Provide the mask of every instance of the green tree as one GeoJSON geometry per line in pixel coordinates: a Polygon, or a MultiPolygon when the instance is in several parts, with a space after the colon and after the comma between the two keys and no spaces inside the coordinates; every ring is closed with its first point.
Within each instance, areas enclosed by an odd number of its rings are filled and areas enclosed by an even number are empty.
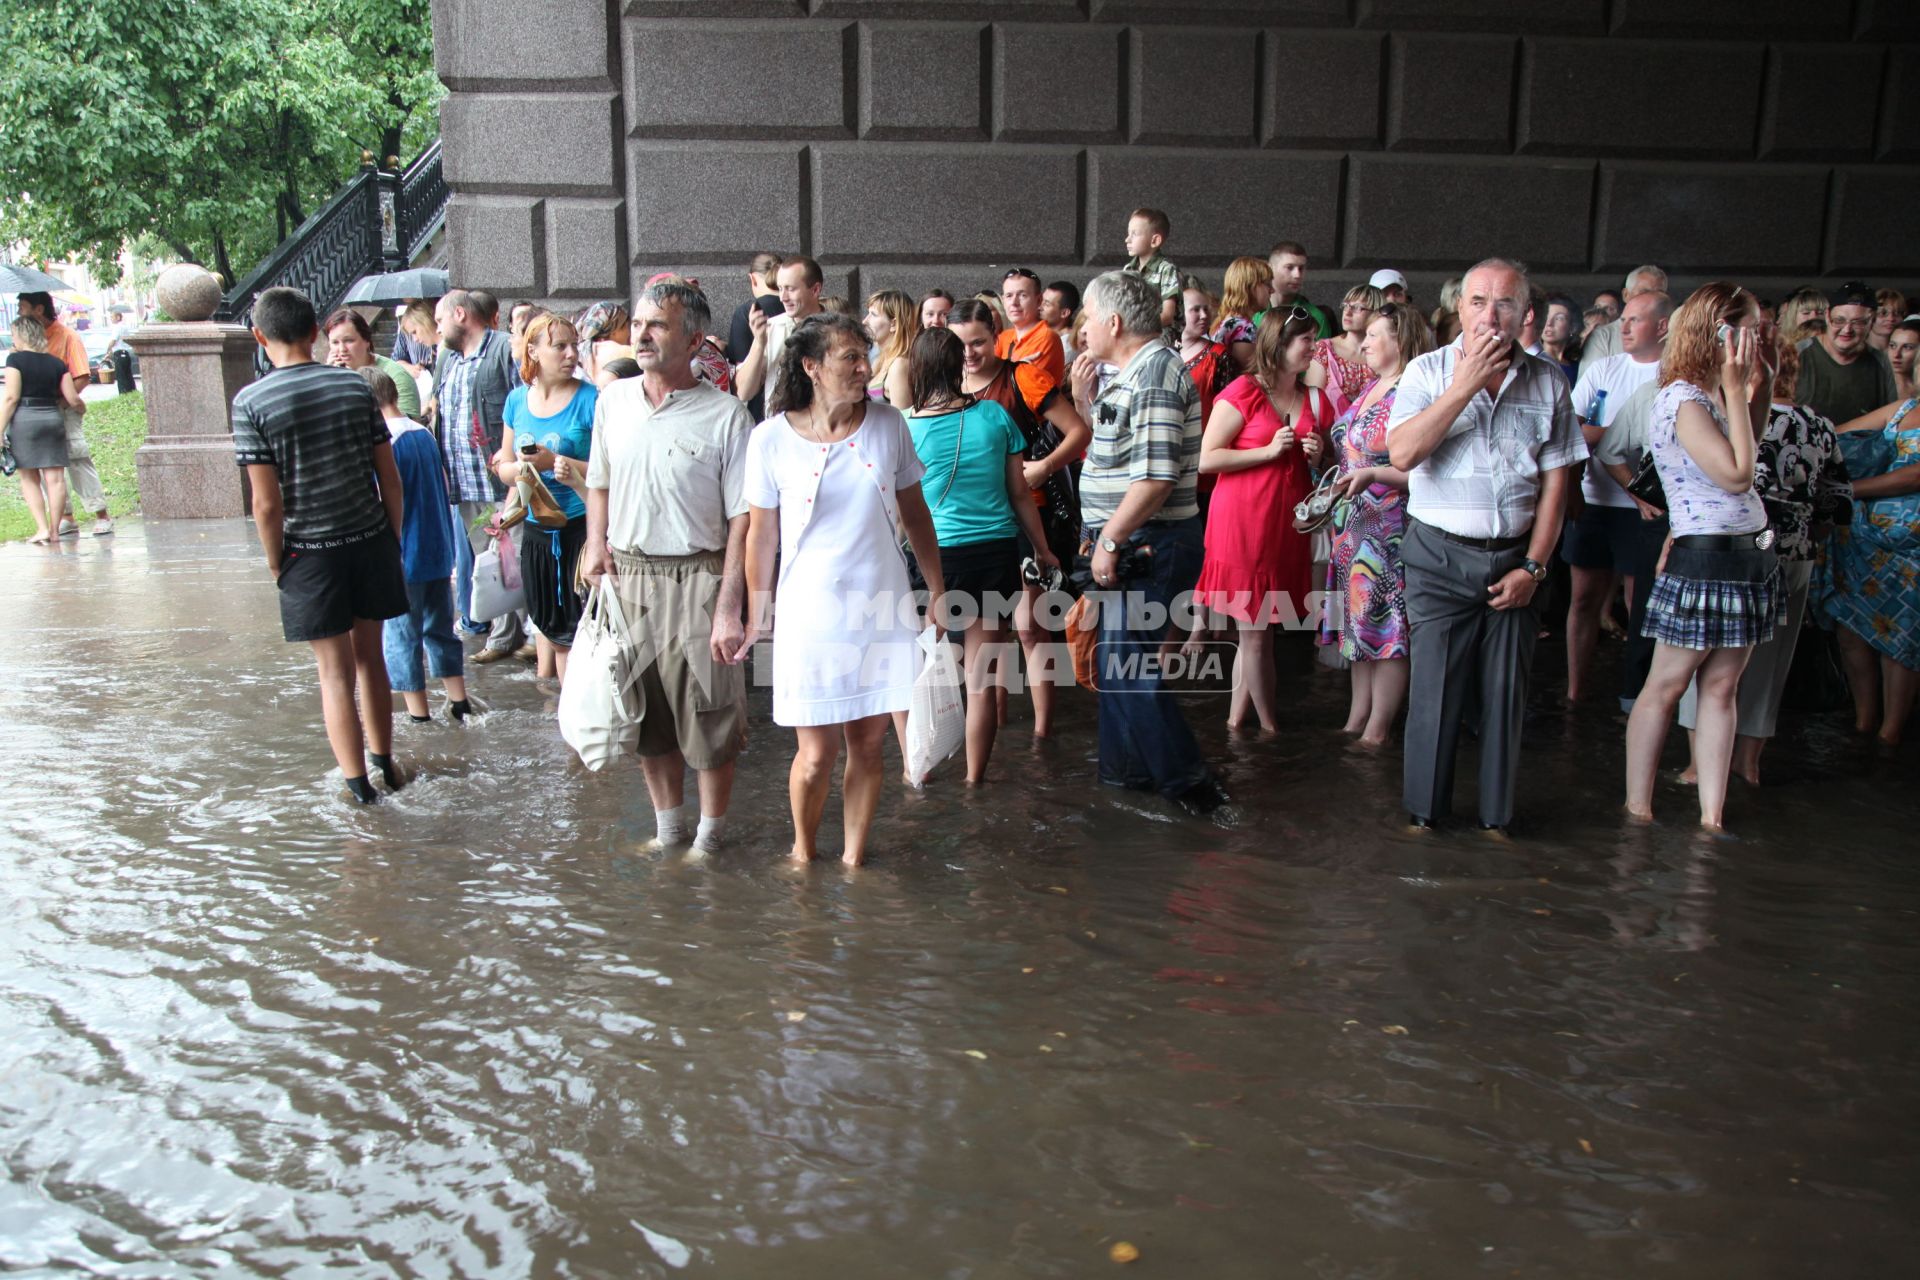
{"type": "Polygon", "coordinates": [[[266,254],[355,171],[363,151],[405,156],[436,133],[439,87],[431,68],[429,0],[6,0],[0,7],[0,79],[12,96],[0,111],[0,243],[25,242],[38,257],[83,257],[102,280],[116,279],[119,249],[144,235],[157,238],[183,259],[206,264],[231,282],[266,254]]]}

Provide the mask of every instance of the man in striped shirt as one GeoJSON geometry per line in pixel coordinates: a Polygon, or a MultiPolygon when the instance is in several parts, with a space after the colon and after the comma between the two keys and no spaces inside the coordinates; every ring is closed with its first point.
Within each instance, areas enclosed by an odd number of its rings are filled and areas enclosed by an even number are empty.
{"type": "Polygon", "coordinates": [[[1538,625],[1534,596],[1560,535],[1570,468],[1588,455],[1564,375],[1552,360],[1528,354],[1516,343],[1531,292],[1524,266],[1498,257],[1476,265],[1465,277],[1459,311],[1463,334],[1454,343],[1413,360],[1398,384],[1386,434],[1392,465],[1408,472],[1408,529],[1402,546],[1411,660],[1404,772],[1405,802],[1414,826],[1424,829],[1450,814],[1458,730],[1477,683],[1480,732],[1480,826],[1502,832],[1511,821],[1520,757],[1520,737],[1538,625]]]}
{"type": "Polygon", "coordinates": [[[1087,346],[1072,368],[1077,398],[1092,405],[1093,433],[1081,479],[1082,543],[1091,547],[1091,572],[1100,607],[1100,633],[1096,654],[1100,725],[1099,775],[1102,783],[1160,793],[1193,813],[1207,814],[1224,802],[1189,727],[1158,671],[1157,655],[1171,605],[1190,594],[1202,561],[1202,531],[1196,492],[1202,425],[1198,393],[1176,353],[1161,340],[1161,295],[1145,278],[1126,270],[1096,277],[1085,294],[1087,346]],[[1102,361],[1120,370],[1097,396],[1093,389],[1102,361]]]}

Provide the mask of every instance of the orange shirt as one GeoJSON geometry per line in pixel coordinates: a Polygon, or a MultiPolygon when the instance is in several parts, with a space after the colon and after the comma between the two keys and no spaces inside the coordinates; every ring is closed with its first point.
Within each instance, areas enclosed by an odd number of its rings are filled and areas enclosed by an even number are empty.
{"type": "Polygon", "coordinates": [[[91,381],[90,365],[82,341],[61,322],[56,320],[45,326],[48,353],[65,362],[74,380],[76,392],[91,381]]]}
{"type": "Polygon", "coordinates": [[[1065,384],[1066,374],[1063,348],[1059,337],[1044,324],[1038,323],[1023,337],[1010,328],[1001,332],[996,341],[996,352],[999,358],[1014,365],[1016,381],[1029,408],[1038,414],[1047,397],[1065,384]]]}

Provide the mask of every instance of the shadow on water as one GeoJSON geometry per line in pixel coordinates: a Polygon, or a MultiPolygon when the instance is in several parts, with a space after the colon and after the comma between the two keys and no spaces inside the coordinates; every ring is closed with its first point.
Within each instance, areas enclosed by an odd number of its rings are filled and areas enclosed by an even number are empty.
{"type": "Polygon", "coordinates": [[[1620,823],[1620,724],[1603,709],[1534,717],[1515,843],[1458,830],[1417,838],[1401,828],[1397,759],[1346,750],[1342,678],[1294,670],[1285,734],[1228,738],[1209,702],[1191,708],[1236,800],[1231,825],[1194,825],[1149,801],[1092,787],[1091,709],[1074,696],[1054,743],[1006,733],[985,792],[888,790],[869,868],[785,865],[787,738],[757,705],[727,850],[702,864],[644,851],[651,815],[635,769],[587,775],[551,730],[554,690],[522,669],[474,676],[489,713],[471,728],[402,726],[399,749],[422,773],[392,804],[361,812],[335,794],[305,652],[278,642],[273,598],[240,524],[129,527],[111,551],[0,553],[15,612],[0,688],[12,749],[0,867],[14,907],[0,942],[0,1124],[9,1174],[0,1198],[0,1267],[130,1274],[657,1275],[1086,1275],[1124,1238],[1155,1274],[1328,1277],[1897,1275],[1913,1255],[1915,1022],[1920,930],[1911,758],[1862,751],[1824,717],[1793,721],[1767,763],[1778,782],[1757,793],[1735,784],[1729,841],[1694,835],[1687,792],[1663,784],[1659,827],[1620,823]]]}

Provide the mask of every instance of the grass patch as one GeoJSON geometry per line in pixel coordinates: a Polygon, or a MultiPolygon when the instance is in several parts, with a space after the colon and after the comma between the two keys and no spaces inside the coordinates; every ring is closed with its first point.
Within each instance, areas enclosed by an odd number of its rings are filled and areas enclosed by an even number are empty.
{"type": "MultiPolygon", "coordinates": [[[[108,500],[110,514],[116,518],[138,509],[139,499],[134,455],[146,439],[147,423],[143,393],[137,391],[108,399],[88,402],[84,423],[86,439],[108,500]]],[[[13,541],[31,537],[35,527],[22,495],[18,476],[0,481],[0,541],[13,541]]]]}

